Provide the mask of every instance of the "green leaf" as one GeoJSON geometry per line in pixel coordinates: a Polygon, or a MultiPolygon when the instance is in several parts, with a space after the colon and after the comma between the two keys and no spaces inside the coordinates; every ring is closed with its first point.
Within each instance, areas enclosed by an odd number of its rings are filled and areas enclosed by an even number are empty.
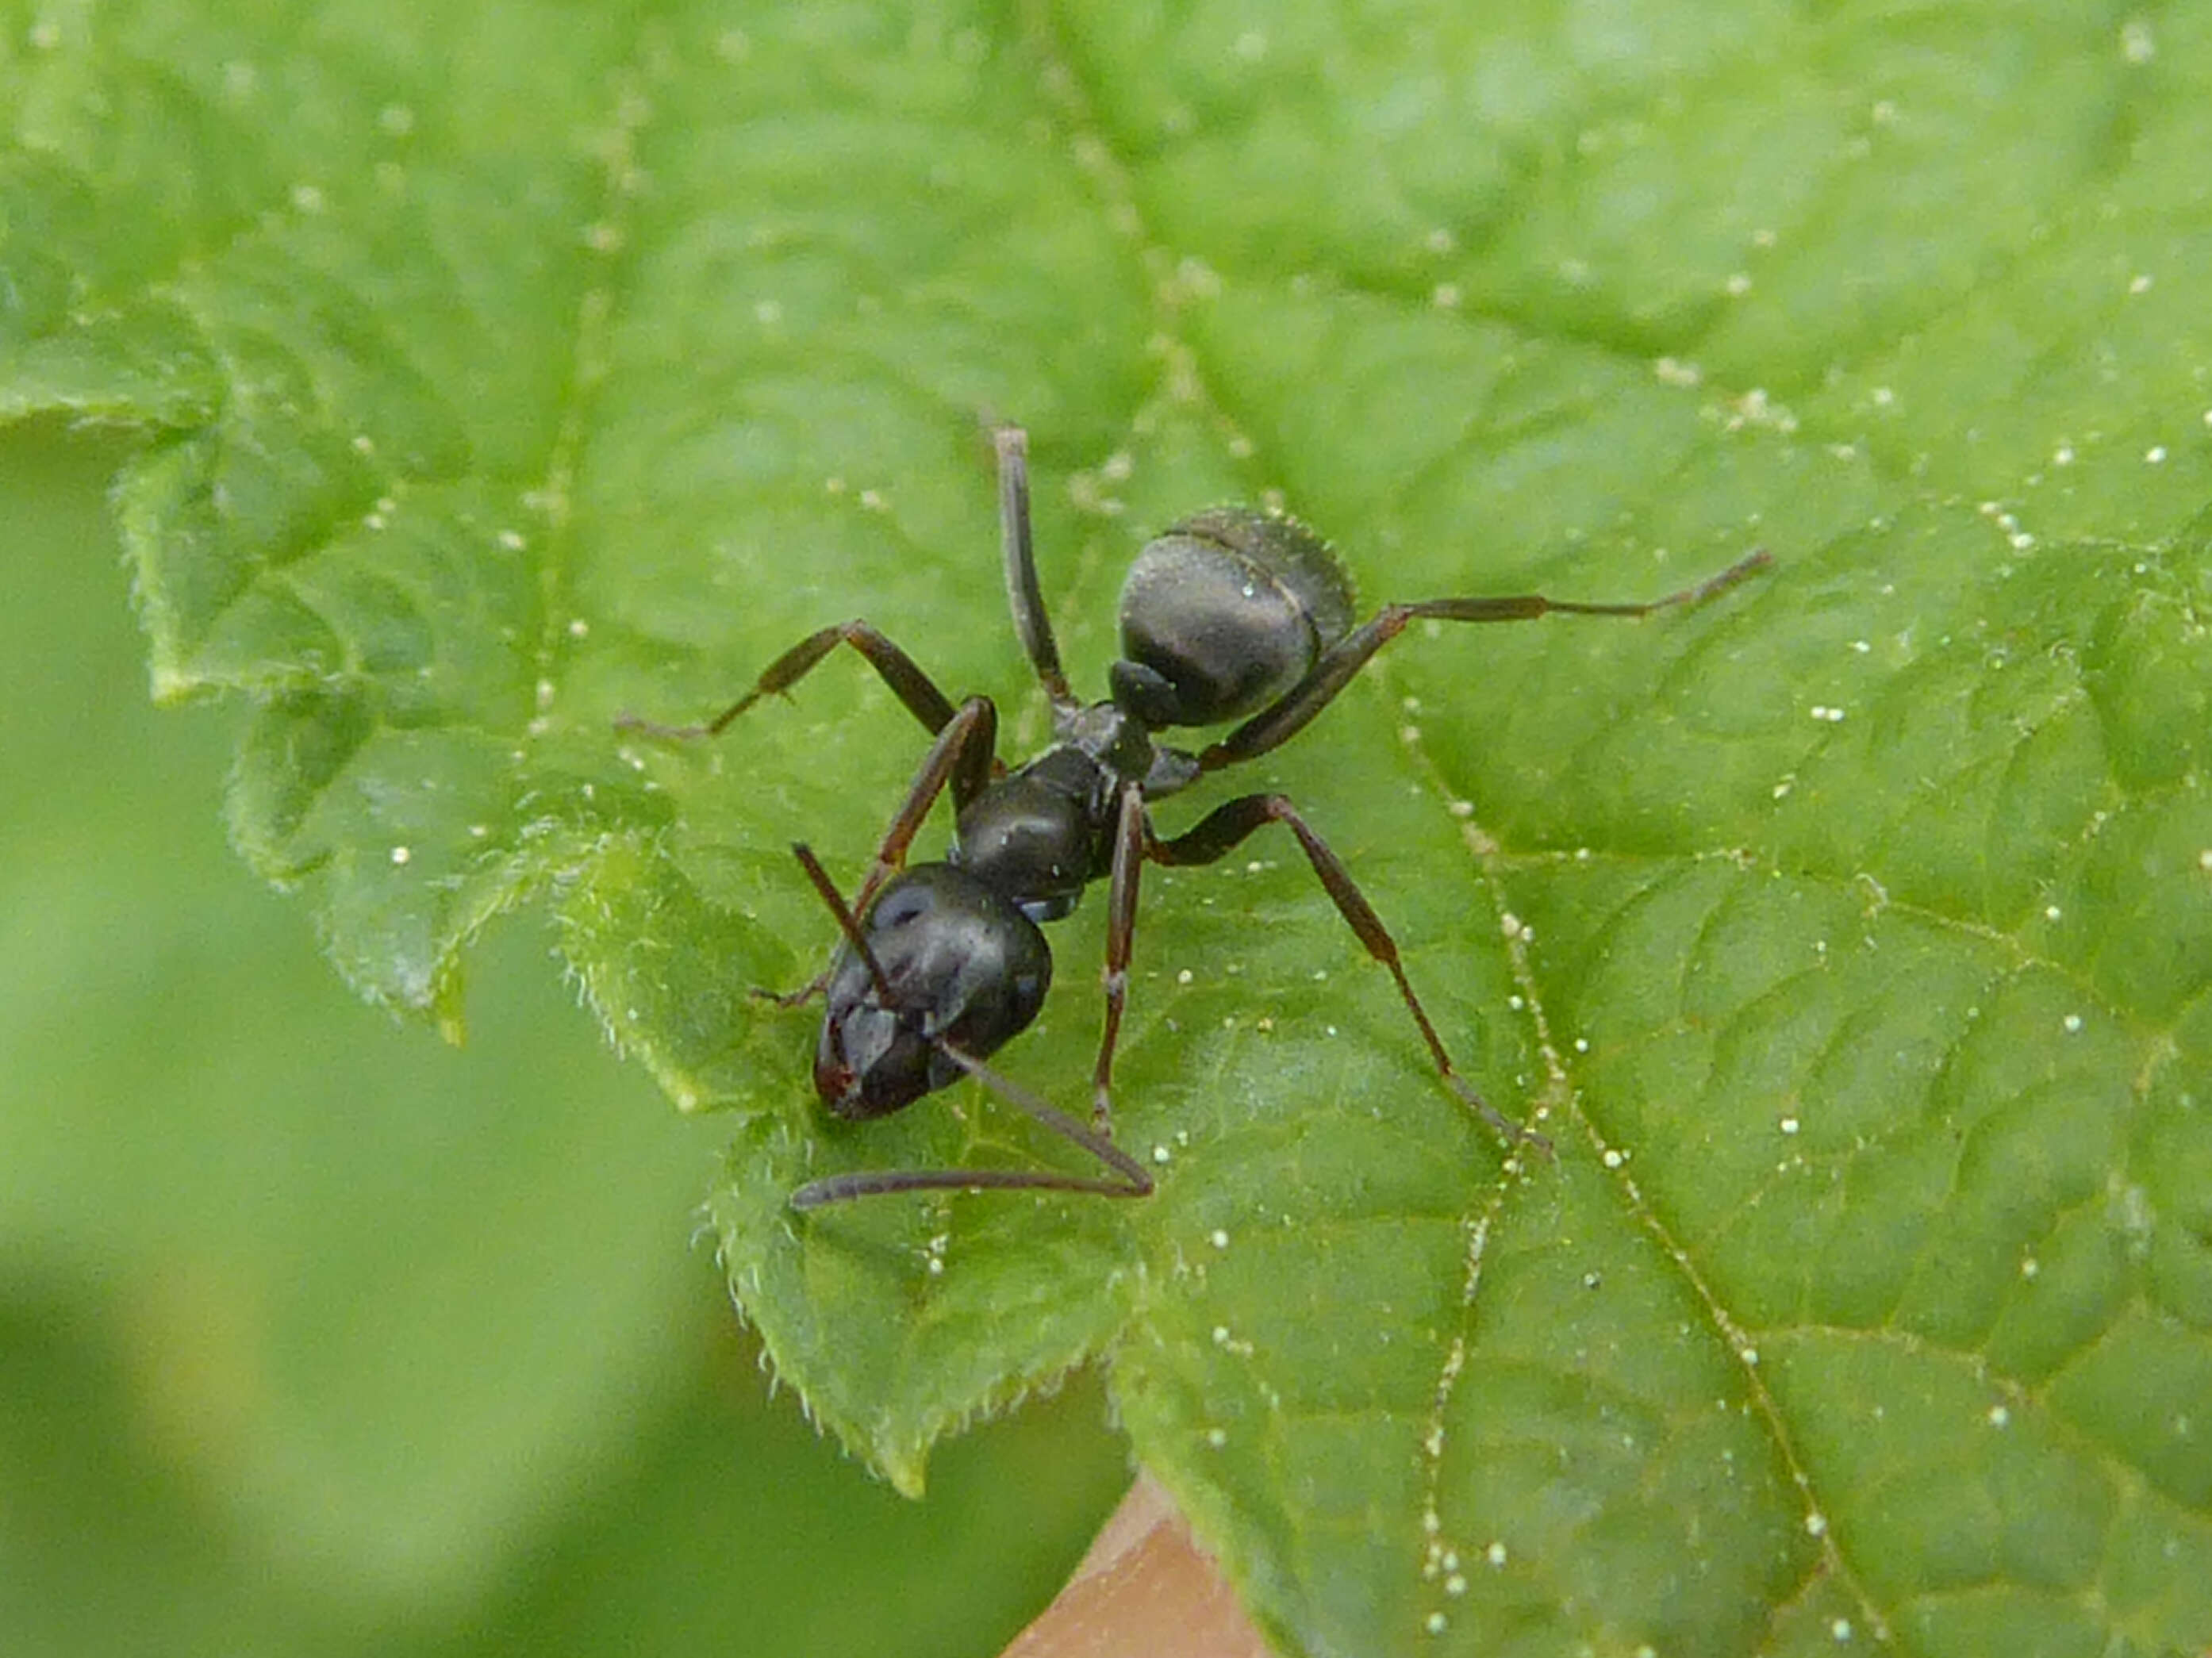
{"type": "Polygon", "coordinates": [[[0,771],[34,783],[0,799],[0,1463],[9,1492],[0,1560],[9,1653],[294,1654],[690,1652],[738,1619],[763,1652],[860,1651],[894,1603],[908,1651],[994,1652],[1065,1577],[1127,1479],[1097,1378],[941,1448],[926,1505],[908,1503],[836,1454],[763,1380],[757,1345],[735,1329],[692,1212],[722,1125],[639,1108],[640,1077],[610,1054],[547,968],[545,926],[500,927],[470,963],[476,1039],[459,1054],[358,1007],[318,962],[294,903],[256,890],[223,841],[215,802],[239,722],[231,708],[156,710],[127,692],[144,644],[126,611],[103,487],[127,445],[34,422],[0,434],[0,542],[15,553],[0,634],[0,771]]]}
{"type": "MultiPolygon", "coordinates": [[[[1063,6],[587,13],[551,7],[132,9],[11,20],[0,405],[131,422],[148,434],[118,492],[162,695],[236,689],[258,710],[232,786],[234,836],[258,868],[304,890],[339,968],[365,994],[453,1020],[459,949],[496,912],[543,895],[598,1012],[684,1108],[729,1110],[737,1142],[712,1208],[738,1299],[814,1414],[909,1491],[943,1431],[1102,1357],[1121,1420],[1286,1650],[1827,1651],[1875,1638],[1927,1653],[2191,1649],[2212,1637],[2212,999],[2210,191],[2212,37],[2188,14],[1739,12],[1649,3],[1394,12],[1063,6]],[[804,835],[849,885],[923,747],[885,688],[842,657],[706,748],[619,738],[617,713],[696,719],[808,630],[865,610],[951,690],[998,697],[1018,753],[1047,735],[999,598],[986,417],[1031,428],[1042,578],[1079,685],[1101,683],[1119,572],[1150,527],[1214,498],[1279,499],[1332,534],[1370,598],[1471,592],[1648,597],[1767,544],[1773,575],[1696,614],[1413,634],[1250,781],[1296,797],[1389,921],[1444,1038],[1492,1099],[1544,1119],[1559,1160],[1515,1168],[1437,1082],[1402,1008],[1280,834],[1220,866],[1147,878],[1116,1121],[1162,1188],[1141,1206],[999,1193],[788,1211],[795,1184],[842,1168],[1065,1163],[1076,1156],[971,1089],[864,1129],[826,1127],[810,1097],[811,1021],[748,996],[804,981],[835,938],[786,849],[804,835]]],[[[1054,931],[1062,985],[1006,1068],[1079,1108],[1096,1038],[1097,902],[1054,931]]],[[[1220,796],[1161,805],[1173,831],[1220,796]]]]}

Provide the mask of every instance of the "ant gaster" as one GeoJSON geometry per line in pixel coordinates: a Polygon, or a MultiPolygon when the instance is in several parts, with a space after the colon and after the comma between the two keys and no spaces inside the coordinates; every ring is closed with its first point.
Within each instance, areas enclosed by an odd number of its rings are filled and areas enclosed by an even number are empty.
{"type": "Polygon", "coordinates": [[[1770,562],[1758,550],[1702,583],[1645,603],[1572,603],[1530,595],[1392,603],[1356,628],[1350,582],[1325,543],[1294,519],[1237,507],[1210,508],[1178,522],[1139,551],[1120,598],[1122,658],[1109,669],[1109,700],[1085,705],[1070,692],[1040,592],[1031,543],[1025,434],[1005,426],[995,432],[1005,574],[1016,632],[1054,710],[1054,744],[1010,773],[996,762],[997,710],[988,696],[953,704],[905,651],[859,618],[818,630],[773,662],[744,695],[706,725],[672,728],[626,717],[623,727],[678,739],[716,736],[764,696],[786,692],[842,643],[857,651],[935,738],[850,905],[805,844],[793,849],[844,935],[830,968],[786,1004],[827,993],[813,1079],[828,1109],[850,1121],[880,1117],[969,1074],[1104,1165],[1105,1176],[1010,1169],[898,1169],[831,1176],[801,1187],[789,1199],[799,1210],[869,1195],[933,1189],[1023,1188],[1142,1196],[1154,1189],[1150,1174],[1110,1139],[1110,1077],[1124,1007],[1142,866],[1212,864],[1269,823],[1286,825],[1337,909],[1370,956],[1389,970],[1444,1084],[1500,1135],[1550,1150],[1543,1137],[1504,1118],[1460,1075],[1403,969],[1395,941],[1335,853],[1282,794],[1251,793],[1219,805],[1179,836],[1159,836],[1147,807],[1204,775],[1273,751],[1320,714],[1376,653],[1417,618],[1482,623],[1529,619],[1552,612],[1634,617],[1717,595],[1770,562]],[[1090,883],[1109,881],[1103,1032],[1094,1071],[1091,1124],[1080,1124],[983,1062],[1036,1017],[1051,977],[1051,953],[1039,926],[1068,915],[1090,883]],[[948,785],[957,811],[955,840],[944,861],[905,865],[911,841],[948,785]],[[1194,753],[1155,741],[1159,731],[1237,722],[1232,731],[1194,753]]]}

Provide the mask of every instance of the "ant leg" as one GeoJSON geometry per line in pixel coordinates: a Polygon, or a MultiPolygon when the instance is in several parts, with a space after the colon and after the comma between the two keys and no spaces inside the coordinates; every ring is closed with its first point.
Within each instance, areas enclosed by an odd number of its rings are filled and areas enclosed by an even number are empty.
{"type": "Polygon", "coordinates": [[[1103,976],[1106,1008],[1103,1035],[1094,1074],[1093,1126],[1102,1133],[1111,1133],[1110,1073],[1124,1011],[1142,864],[1150,836],[1141,783],[1133,780],[1122,786],[1111,873],[1106,957],[1103,976]]]}
{"type": "Polygon", "coordinates": [[[876,858],[853,908],[863,914],[878,888],[903,865],[910,844],[949,780],[957,805],[964,805],[988,781],[995,748],[996,707],[987,695],[969,697],[941,730],[918,770],[906,798],[895,812],[878,846],[876,858]]]}
{"type": "Polygon", "coordinates": [[[1017,426],[1000,426],[994,432],[998,460],[1000,505],[1006,583],[1014,624],[1025,653],[1056,712],[1071,714],[1078,706],[1066,678],[1042,598],[1035,565],[1029,503],[1026,433],[1017,426]]]}
{"type": "MultiPolygon", "coordinates": [[[[963,790],[979,791],[988,777],[995,746],[996,708],[989,698],[979,695],[968,699],[939,733],[878,845],[877,854],[851,906],[853,912],[864,915],[878,890],[903,864],[912,841],[950,780],[957,802],[964,799],[963,790]]],[[[830,969],[827,968],[796,992],[782,993],[757,989],[755,993],[787,1008],[802,1005],[826,989],[830,969]]]]}
{"type": "Polygon", "coordinates": [[[863,1197],[918,1191],[996,1189],[1063,1191],[1118,1197],[1146,1197],[1156,1188],[1150,1175],[1135,1159],[1102,1134],[1086,1127],[966,1052],[939,1039],[937,1048],[991,1090],[1055,1134],[1079,1146],[1114,1172],[1112,1176],[1079,1176],[1053,1172],[998,1169],[918,1169],[857,1172],[815,1181],[793,1192],[788,1200],[793,1209],[803,1211],[863,1197]]]}
{"type": "Polygon", "coordinates": [[[1375,617],[1327,649],[1298,684],[1199,755],[1200,770],[1209,772],[1265,754],[1294,737],[1332,701],[1370,658],[1417,618],[1479,623],[1526,620],[1553,613],[1638,617],[1666,609],[1696,604],[1718,594],[1771,562],[1771,556],[1760,549],[1700,583],[1653,600],[1637,603],[1589,603],[1554,600],[1538,594],[1504,597],[1448,598],[1385,605],[1375,617]]]}
{"type": "Polygon", "coordinates": [[[915,719],[934,736],[954,718],[955,707],[922,669],[900,647],[865,621],[857,618],[817,630],[781,655],[763,671],[750,690],[708,721],[688,726],[668,726],[626,714],[615,720],[616,728],[670,740],[696,740],[716,737],[765,696],[785,694],[841,644],[848,645],[866,659],[915,719]]]}
{"type": "Polygon", "coordinates": [[[1498,1134],[1509,1141],[1528,1141],[1549,1156],[1552,1146],[1546,1136],[1504,1117],[1458,1073],[1403,969],[1395,940],[1352,878],[1346,865],[1283,795],[1258,793],[1234,799],[1216,809],[1189,831],[1171,840],[1154,841],[1148,853],[1153,860],[1167,865],[1204,865],[1217,861],[1258,829],[1273,821],[1285,823],[1293,831],[1317,878],[1370,956],[1389,969],[1446,1084],[1498,1134]]]}

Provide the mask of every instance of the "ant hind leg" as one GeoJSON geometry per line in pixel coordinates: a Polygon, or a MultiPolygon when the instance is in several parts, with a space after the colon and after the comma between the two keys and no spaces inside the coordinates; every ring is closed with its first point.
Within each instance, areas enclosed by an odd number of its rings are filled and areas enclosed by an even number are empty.
{"type": "Polygon", "coordinates": [[[1527,1142],[1550,1157],[1552,1144],[1542,1133],[1506,1118],[1458,1072],[1405,971],[1394,938],[1354,881],[1346,865],[1285,796],[1255,793],[1225,803],[1180,837],[1152,842],[1149,853],[1154,861],[1170,865],[1206,865],[1218,860],[1267,823],[1282,823],[1293,830],[1317,878],[1370,955],[1388,969],[1445,1084],[1472,1110],[1507,1142],[1527,1142]]]}
{"type": "Polygon", "coordinates": [[[1652,600],[1623,603],[1557,600],[1538,594],[1484,598],[1451,598],[1385,605],[1375,616],[1329,647],[1296,685],[1199,755],[1200,770],[1208,773],[1262,756],[1288,741],[1327,708],[1371,658],[1418,618],[1484,623],[1526,620],[1556,614],[1634,618],[1671,608],[1695,606],[1732,587],[1772,562],[1770,554],[1759,549],[1704,581],[1652,600]]]}

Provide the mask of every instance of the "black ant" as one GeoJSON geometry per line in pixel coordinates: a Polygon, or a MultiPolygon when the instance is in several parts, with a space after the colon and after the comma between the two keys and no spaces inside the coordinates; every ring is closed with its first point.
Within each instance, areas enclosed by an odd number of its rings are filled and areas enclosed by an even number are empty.
{"type": "Polygon", "coordinates": [[[1328,896],[1370,956],[1388,968],[1445,1084],[1504,1139],[1551,1149],[1542,1136],[1505,1118],[1459,1074],[1401,966],[1395,943],[1339,857],[1282,794],[1248,793],[1216,808],[1182,835],[1159,836],[1148,803],[1281,746],[1322,712],[1379,649],[1418,618],[1480,623],[1529,619],[1552,612],[1635,617],[1711,598],[1771,562],[1760,550],[1692,586],[1645,603],[1574,603],[1528,595],[1390,604],[1355,629],[1350,582],[1326,543],[1292,518],[1238,507],[1210,508],[1178,522],[1139,552],[1119,601],[1122,655],[1109,670],[1109,700],[1085,705],[1071,693],[1040,593],[1031,541],[1025,433],[1004,426],[995,431],[1004,562],[1014,627],[1054,710],[1054,744],[1010,773],[995,758],[997,710],[985,695],[954,706],[908,655],[862,619],[820,629],[777,659],[740,699],[704,725],[675,728],[625,717],[619,726],[675,739],[715,737],[767,695],[785,693],[842,642],[860,653],[935,740],[881,841],[873,864],[849,906],[807,846],[793,849],[844,935],[830,968],[784,1005],[827,993],[813,1081],[829,1111],[848,1121],[880,1117],[969,1075],[1113,1171],[1106,1177],[1006,1169],[899,1169],[836,1175],[802,1186],[789,1199],[799,1210],[870,1195],[922,1190],[1043,1189],[1136,1198],[1154,1190],[1148,1171],[1110,1139],[1110,1075],[1123,1014],[1142,866],[1211,865],[1271,822],[1288,826],[1328,896]],[[1103,1032],[1094,1072],[1092,1125],[1081,1124],[983,1063],[1036,1017],[1052,975],[1051,955],[1038,925],[1066,917],[1091,881],[1109,881],[1103,1032]],[[957,810],[955,839],[944,861],[905,865],[909,844],[948,784],[957,810]],[[1194,753],[1154,742],[1156,732],[1239,721],[1226,737],[1194,753]]]}

